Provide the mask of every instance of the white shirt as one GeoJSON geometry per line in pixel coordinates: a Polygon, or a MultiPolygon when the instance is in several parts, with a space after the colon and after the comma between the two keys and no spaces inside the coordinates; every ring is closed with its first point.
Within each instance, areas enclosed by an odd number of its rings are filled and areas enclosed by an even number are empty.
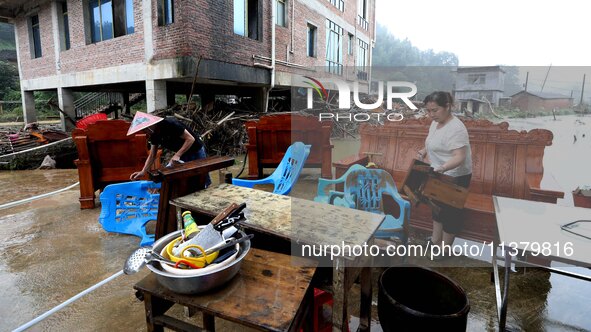
{"type": "Polygon", "coordinates": [[[466,146],[466,157],[463,163],[453,169],[444,172],[444,174],[456,177],[466,175],[472,173],[472,167],[471,150],[469,140],[468,132],[464,124],[456,117],[452,115],[452,119],[441,128],[437,129],[438,122],[432,121],[427,138],[425,143],[428,156],[431,163],[431,167],[436,168],[440,167],[446,162],[451,159],[453,155],[452,150],[466,146]]]}

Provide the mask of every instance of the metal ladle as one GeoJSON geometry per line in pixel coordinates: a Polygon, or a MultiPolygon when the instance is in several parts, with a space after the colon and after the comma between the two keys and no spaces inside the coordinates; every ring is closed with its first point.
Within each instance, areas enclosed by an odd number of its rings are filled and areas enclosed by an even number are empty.
{"type": "Polygon", "coordinates": [[[170,265],[175,266],[176,263],[170,260],[169,260],[153,251],[151,248],[143,247],[134,251],[127,259],[124,265],[124,269],[123,270],[126,275],[136,274],[145,264],[150,264],[155,261],[166,264],[170,265]]]}

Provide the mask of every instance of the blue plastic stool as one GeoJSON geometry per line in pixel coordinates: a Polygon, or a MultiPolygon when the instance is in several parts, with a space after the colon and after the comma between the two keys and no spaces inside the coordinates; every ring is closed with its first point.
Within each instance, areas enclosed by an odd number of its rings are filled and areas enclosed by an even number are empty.
{"type": "Polygon", "coordinates": [[[136,181],[109,185],[106,186],[100,195],[101,206],[101,213],[99,217],[99,222],[105,231],[134,235],[141,238],[140,246],[149,246],[153,244],[154,240],[154,234],[147,234],[145,227],[148,222],[157,219],[160,194],[150,194],[147,189],[159,189],[161,185],[150,181],[136,181]]]}

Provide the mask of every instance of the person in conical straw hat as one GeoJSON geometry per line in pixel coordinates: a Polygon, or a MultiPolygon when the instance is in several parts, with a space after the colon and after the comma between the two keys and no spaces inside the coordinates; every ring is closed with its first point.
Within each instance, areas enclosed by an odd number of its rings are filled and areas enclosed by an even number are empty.
{"type": "MultiPolygon", "coordinates": [[[[163,147],[175,153],[166,166],[171,167],[177,164],[204,158],[206,157],[205,145],[198,135],[179,121],[174,116],[169,116],[164,118],[142,112],[136,112],[127,134],[128,136],[141,131],[147,135],[151,146],[149,155],[142,170],[131,174],[130,179],[135,180],[143,178],[154,162],[159,148],[163,147]]],[[[208,175],[206,179],[205,188],[211,184],[211,180],[208,175]]]]}

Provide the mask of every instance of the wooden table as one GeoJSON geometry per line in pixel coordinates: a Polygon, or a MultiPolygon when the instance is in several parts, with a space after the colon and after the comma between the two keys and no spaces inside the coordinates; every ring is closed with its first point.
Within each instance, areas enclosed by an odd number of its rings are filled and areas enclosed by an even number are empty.
{"type": "Polygon", "coordinates": [[[150,179],[157,183],[161,183],[159,206],[155,234],[156,240],[169,233],[177,230],[177,219],[175,213],[175,209],[169,205],[170,200],[189,193],[204,187],[205,177],[211,171],[231,166],[234,162],[234,158],[222,156],[214,156],[187,162],[183,164],[170,168],[163,168],[150,172],[150,179]]]}
{"type": "MultiPolygon", "coordinates": [[[[521,252],[543,258],[551,261],[564,263],[577,266],[591,267],[591,241],[587,238],[574,234],[562,229],[561,226],[578,220],[591,220],[591,210],[585,208],[567,207],[547,203],[515,199],[497,196],[493,196],[500,241],[505,267],[511,266],[513,258],[521,252]]],[[[510,268],[505,268],[502,294],[496,254],[492,258],[497,305],[497,313],[499,321],[499,330],[504,331],[506,326],[510,272],[510,268]]],[[[513,261],[518,265],[531,266],[539,268],[555,273],[591,282],[590,276],[525,261],[513,261]]],[[[588,231],[580,234],[589,236],[589,227],[584,224],[578,232],[588,231]]]]}
{"type": "MultiPolygon", "coordinates": [[[[241,224],[247,228],[288,240],[297,245],[307,244],[316,245],[342,245],[359,246],[373,244],[373,235],[383,221],[385,216],[286,196],[278,195],[263,191],[226,184],[221,185],[171,200],[172,205],[206,215],[213,216],[230,204],[246,202],[245,216],[248,220],[241,224]]],[[[360,330],[369,330],[371,315],[371,280],[370,257],[350,257],[341,255],[332,259],[333,275],[332,287],[333,295],[333,329],[343,330],[349,319],[347,311],[347,292],[359,275],[361,287],[360,330]]]]}
{"type": "Polygon", "coordinates": [[[229,283],[215,290],[195,295],[183,295],[172,292],[159,283],[153,273],[144,278],[133,287],[143,294],[145,305],[148,331],[163,331],[163,327],[172,328],[178,331],[191,331],[200,330],[195,326],[164,314],[176,303],[188,307],[190,311],[201,311],[203,315],[203,328],[209,331],[215,331],[214,317],[217,317],[264,331],[298,331],[306,308],[302,303],[311,301],[313,291],[310,287],[310,282],[315,271],[314,267],[304,268],[292,265],[290,256],[252,248],[242,263],[241,269],[229,283]]]}

